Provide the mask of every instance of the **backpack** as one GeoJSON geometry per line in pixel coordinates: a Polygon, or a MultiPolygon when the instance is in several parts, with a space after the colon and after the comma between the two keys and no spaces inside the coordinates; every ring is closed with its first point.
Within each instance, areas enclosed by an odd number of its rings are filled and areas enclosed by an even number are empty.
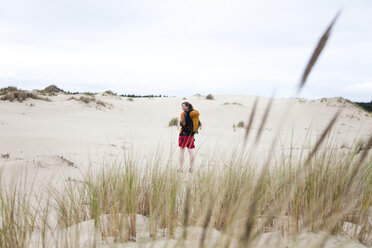
{"type": "Polygon", "coordinates": [[[184,121],[185,125],[182,126],[182,133],[184,134],[191,135],[194,133],[198,133],[198,132],[199,127],[200,129],[201,123],[199,119],[199,113],[198,111],[193,109],[193,110],[184,112],[184,121]],[[193,120],[194,117],[197,121],[197,127],[194,127],[195,122],[193,120]],[[193,118],[189,115],[193,115],[193,118]],[[190,113],[193,112],[192,114],[190,113]]]}

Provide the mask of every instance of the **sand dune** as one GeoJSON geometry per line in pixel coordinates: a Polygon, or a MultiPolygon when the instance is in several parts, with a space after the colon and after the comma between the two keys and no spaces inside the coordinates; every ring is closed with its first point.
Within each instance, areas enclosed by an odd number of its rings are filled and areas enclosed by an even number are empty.
{"type": "MultiPolygon", "coordinates": [[[[2,182],[6,184],[21,176],[28,179],[30,184],[37,190],[49,184],[55,186],[62,185],[65,180],[80,180],[83,173],[89,169],[98,169],[108,163],[113,162],[127,154],[139,159],[147,159],[160,155],[164,161],[170,159],[177,165],[178,139],[179,127],[169,127],[168,123],[172,118],[179,117],[181,110],[180,104],[186,99],[182,97],[152,98],[135,98],[131,101],[126,97],[103,94],[95,95],[96,101],[87,103],[72,99],[70,95],[60,93],[55,96],[50,96],[51,101],[29,100],[18,102],[0,101],[0,167],[3,178],[2,182]]],[[[246,125],[256,97],[241,95],[216,95],[213,100],[207,100],[202,96],[186,96],[187,101],[191,102],[199,112],[203,126],[196,138],[196,149],[197,155],[196,170],[202,169],[206,162],[210,165],[218,166],[238,152],[255,153],[258,161],[271,152],[279,154],[290,152],[295,156],[300,154],[302,150],[310,150],[326,126],[338,110],[342,111],[331,133],[329,141],[338,147],[340,153],[348,151],[358,141],[365,142],[371,134],[372,126],[372,114],[368,113],[349,102],[342,99],[324,99],[311,101],[304,99],[275,99],[266,123],[262,130],[262,136],[258,142],[257,135],[269,98],[259,97],[256,116],[249,134],[247,145],[243,150],[243,145],[245,129],[237,126],[242,120],[246,125]],[[275,137],[277,141],[273,151],[269,150],[275,137]]],[[[171,248],[178,243],[177,237],[158,240],[154,243],[144,238],[140,246],[136,243],[126,243],[127,247],[162,247],[167,243],[171,248]]],[[[258,247],[274,242],[285,247],[290,241],[273,233],[267,233],[258,242],[258,247]]],[[[83,224],[80,247],[84,247],[86,242],[90,243],[95,236],[90,233],[94,228],[91,220],[85,223],[78,224],[80,229],[83,224]]],[[[298,245],[305,247],[314,240],[321,239],[321,234],[310,234],[299,236],[298,245]]],[[[139,236],[146,236],[146,217],[138,215],[139,236]]],[[[207,243],[213,247],[213,242],[222,234],[213,229],[207,243]]],[[[185,247],[195,247],[199,238],[191,238],[185,241],[185,247]]],[[[327,240],[327,247],[338,247],[339,240],[335,237],[327,240]]],[[[194,236],[200,235],[200,227],[189,227],[194,236]]],[[[349,247],[364,247],[351,241],[349,247]]],[[[77,99],[85,95],[73,95],[77,99]]],[[[371,147],[362,146],[363,150],[371,147]]],[[[177,235],[182,231],[176,230],[177,235]]],[[[39,239],[35,233],[35,240],[39,239]]]]}
{"type": "MultiPolygon", "coordinates": [[[[29,168],[35,164],[29,162],[37,159],[40,166],[50,170],[46,164],[51,157],[64,157],[82,171],[90,166],[99,166],[106,160],[122,155],[124,151],[132,151],[135,156],[151,156],[158,152],[175,155],[177,148],[178,127],[168,127],[168,122],[175,117],[179,117],[181,110],[180,105],[184,101],[182,97],[156,98],[136,98],[130,102],[128,98],[99,94],[96,99],[113,105],[110,107],[104,107],[96,104],[70,100],[70,95],[61,94],[49,97],[52,101],[29,100],[18,102],[0,101],[0,154],[8,154],[10,158],[1,158],[2,167],[15,163],[29,168]]],[[[254,149],[266,153],[279,128],[280,139],[276,147],[277,151],[309,149],[321,132],[338,109],[342,108],[342,113],[334,128],[333,138],[346,149],[358,139],[365,139],[370,133],[372,126],[372,115],[341,99],[327,99],[311,101],[303,99],[275,99],[259,144],[254,142],[268,99],[260,97],[258,103],[257,114],[250,133],[247,151],[254,149]],[[307,139],[309,146],[303,147],[307,139]]],[[[196,138],[197,151],[200,156],[197,162],[201,163],[203,158],[208,158],[209,154],[223,151],[226,156],[243,143],[244,128],[232,128],[241,121],[247,123],[255,98],[254,96],[234,95],[216,95],[214,100],[207,100],[202,96],[186,97],[200,113],[203,126],[196,138]]],[[[75,174],[74,169],[68,168],[71,173],[75,174]]],[[[84,95],[76,95],[76,99],[84,95]]]]}
{"type": "MultiPolygon", "coordinates": [[[[0,153],[9,155],[8,159],[1,158],[2,165],[9,163],[13,159],[29,161],[42,157],[58,156],[66,158],[81,169],[101,163],[108,157],[115,157],[129,150],[141,156],[150,156],[157,152],[160,145],[164,154],[173,153],[178,149],[177,143],[178,127],[168,127],[168,122],[175,117],[179,117],[181,110],[180,105],[184,100],[180,97],[158,98],[135,98],[133,102],[127,100],[127,98],[100,94],[97,99],[112,105],[112,107],[105,107],[92,103],[87,104],[69,99],[69,95],[60,94],[49,98],[53,101],[27,100],[21,103],[17,102],[0,101],[0,153]]],[[[343,110],[333,130],[332,137],[346,149],[358,139],[365,139],[370,133],[372,125],[372,115],[341,99],[327,99],[311,101],[303,99],[275,99],[259,143],[254,142],[267,104],[269,99],[260,97],[258,103],[257,114],[250,133],[247,150],[252,149],[249,145],[253,144],[254,148],[264,152],[268,150],[275,135],[279,134],[280,138],[276,148],[287,150],[301,150],[306,142],[313,143],[339,108],[343,110]]],[[[243,143],[244,129],[236,127],[239,122],[247,123],[255,98],[254,96],[233,96],[217,95],[214,100],[207,100],[203,97],[192,96],[187,98],[199,112],[203,126],[196,138],[197,150],[202,157],[214,151],[230,152],[243,143]]]]}

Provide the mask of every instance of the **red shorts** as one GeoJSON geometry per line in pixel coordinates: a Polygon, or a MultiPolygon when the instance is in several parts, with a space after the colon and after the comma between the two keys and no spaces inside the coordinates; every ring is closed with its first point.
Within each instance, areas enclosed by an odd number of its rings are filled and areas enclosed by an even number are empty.
{"type": "Polygon", "coordinates": [[[179,147],[183,148],[187,147],[187,148],[191,149],[195,148],[194,141],[194,136],[180,135],[179,138],[179,147]]]}

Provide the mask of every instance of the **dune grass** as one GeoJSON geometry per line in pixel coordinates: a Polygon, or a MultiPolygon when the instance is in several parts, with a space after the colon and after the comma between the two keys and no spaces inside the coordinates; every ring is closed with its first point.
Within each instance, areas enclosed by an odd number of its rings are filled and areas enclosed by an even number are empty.
{"type": "MultiPolygon", "coordinates": [[[[360,147],[355,147],[342,157],[334,144],[313,154],[310,160],[305,160],[309,154],[303,154],[302,158],[296,160],[287,156],[280,159],[262,176],[261,171],[251,160],[242,157],[231,159],[230,163],[220,167],[203,166],[195,175],[185,180],[184,175],[176,172],[177,165],[172,164],[164,165],[156,160],[140,162],[127,157],[95,172],[87,172],[81,182],[66,181],[64,189],[49,187],[42,204],[35,205],[30,191],[25,191],[21,185],[1,189],[0,201],[1,205],[0,218],[0,247],[28,247],[32,232],[54,233],[88,220],[93,220],[100,241],[110,237],[115,237],[115,242],[120,243],[136,240],[136,213],[149,217],[149,238],[174,237],[176,228],[182,226],[198,226],[219,229],[225,236],[224,240],[216,240],[216,247],[228,247],[235,243],[244,246],[251,244],[266,232],[277,232],[284,236],[294,237],[304,231],[313,232],[324,231],[333,235],[345,235],[345,223],[353,223],[354,231],[347,234],[366,245],[372,245],[372,227],[370,223],[372,202],[372,159],[363,153],[358,153],[360,147]],[[48,219],[56,219],[56,226],[48,225],[48,219]],[[111,216],[103,222],[102,216],[111,216]]],[[[61,244],[61,238],[56,238],[54,242],[61,244]]]]}
{"type": "Polygon", "coordinates": [[[22,102],[30,98],[31,99],[42,100],[47,101],[51,101],[49,98],[41,97],[36,94],[33,93],[28,91],[18,89],[15,87],[8,87],[0,89],[0,100],[4,101],[8,100],[11,102],[13,102],[15,100],[22,102]]]}
{"type": "Polygon", "coordinates": [[[212,94],[208,94],[205,98],[205,99],[210,100],[214,100],[214,96],[212,94]]]}
{"type": "Polygon", "coordinates": [[[73,100],[87,104],[94,103],[96,103],[96,106],[99,106],[111,108],[113,107],[113,105],[103,101],[99,100],[96,99],[94,95],[92,96],[88,95],[86,96],[80,96],[79,98],[71,97],[67,100],[73,100]]]}
{"type": "Polygon", "coordinates": [[[175,117],[171,119],[168,124],[169,127],[174,126],[178,126],[179,125],[179,121],[177,117],[175,117]]]}

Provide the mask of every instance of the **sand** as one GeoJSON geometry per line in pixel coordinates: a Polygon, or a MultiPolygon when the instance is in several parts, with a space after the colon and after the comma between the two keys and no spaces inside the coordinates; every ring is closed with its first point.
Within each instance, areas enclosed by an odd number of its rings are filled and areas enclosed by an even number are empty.
{"type": "MultiPolygon", "coordinates": [[[[236,127],[240,121],[247,123],[256,97],[243,95],[215,95],[213,100],[206,100],[204,96],[169,97],[163,98],[133,98],[132,102],[125,97],[101,94],[96,95],[96,99],[104,102],[107,106],[101,106],[94,102],[86,103],[70,100],[71,95],[60,94],[49,97],[51,102],[36,100],[27,100],[23,102],[0,101],[0,165],[4,184],[9,183],[21,175],[34,184],[36,189],[50,183],[57,186],[67,180],[79,180],[84,172],[90,168],[99,168],[128,153],[135,158],[146,159],[161,154],[164,160],[171,159],[177,167],[178,141],[178,127],[169,127],[168,124],[171,119],[181,115],[181,103],[187,99],[200,113],[200,119],[203,125],[196,137],[196,158],[195,170],[202,169],[206,162],[215,166],[222,166],[224,160],[228,160],[237,152],[252,152],[265,156],[273,153],[270,149],[272,141],[277,137],[277,142],[274,147],[275,154],[287,153],[291,151],[295,154],[312,148],[321,133],[338,110],[342,111],[331,133],[330,139],[341,151],[350,149],[355,142],[360,140],[365,142],[371,134],[372,126],[372,114],[340,98],[316,100],[296,99],[275,99],[266,123],[262,130],[262,135],[258,141],[256,137],[269,99],[259,96],[256,117],[249,133],[247,146],[243,148],[245,129],[236,127]]],[[[78,98],[83,95],[74,95],[78,98]]]]}
{"type": "MultiPolygon", "coordinates": [[[[104,107],[93,103],[87,104],[70,99],[70,95],[61,94],[49,98],[53,101],[28,100],[21,102],[0,101],[0,154],[4,155],[0,159],[2,168],[22,166],[29,170],[48,171],[48,175],[60,170],[69,171],[83,170],[90,166],[99,166],[109,159],[117,157],[129,151],[135,156],[148,157],[157,153],[170,154],[175,158],[178,150],[178,127],[168,127],[169,120],[181,114],[180,104],[184,101],[182,97],[156,98],[136,98],[130,102],[127,98],[101,94],[95,97],[113,106],[104,107]],[[67,165],[69,160],[74,166],[67,165]]],[[[372,115],[341,99],[327,99],[311,101],[303,99],[275,99],[258,143],[254,142],[269,99],[260,97],[258,103],[256,117],[248,138],[248,144],[244,151],[258,151],[262,154],[269,151],[272,140],[278,137],[275,149],[279,152],[293,150],[309,149],[337,111],[343,110],[333,129],[332,138],[344,149],[348,149],[359,139],[366,140],[371,133],[372,127],[372,115]]],[[[196,149],[197,155],[196,168],[202,163],[203,159],[222,152],[227,160],[230,153],[242,147],[245,132],[244,128],[232,127],[241,121],[247,123],[255,100],[254,96],[235,95],[231,96],[217,95],[214,100],[206,100],[205,97],[191,96],[186,98],[199,112],[203,126],[196,138],[196,149]]]]}

